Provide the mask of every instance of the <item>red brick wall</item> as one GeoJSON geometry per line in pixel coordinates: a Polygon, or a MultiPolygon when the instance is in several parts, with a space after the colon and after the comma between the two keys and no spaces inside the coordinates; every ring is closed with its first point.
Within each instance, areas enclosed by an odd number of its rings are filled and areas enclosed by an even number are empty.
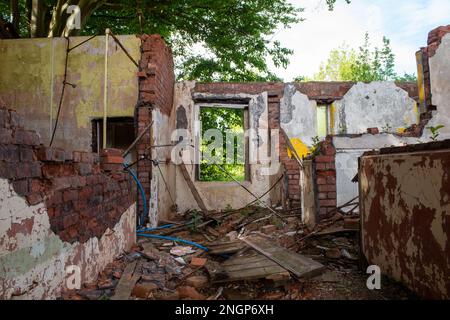
{"type": "Polygon", "coordinates": [[[327,216],[332,211],[336,208],[337,204],[336,185],[336,176],[335,157],[336,151],[333,145],[331,136],[328,136],[325,140],[320,143],[319,150],[319,154],[314,159],[316,174],[316,180],[318,193],[319,215],[320,218],[327,216]]]}
{"type": "Polygon", "coordinates": [[[101,168],[99,156],[93,153],[81,152],[69,152],[56,148],[49,148],[41,145],[39,136],[34,132],[23,128],[21,119],[16,112],[0,106],[0,177],[8,179],[17,193],[25,198],[29,204],[33,205],[44,202],[49,216],[52,231],[63,240],[71,243],[78,241],[82,243],[93,237],[101,237],[107,228],[111,228],[119,221],[121,216],[131,205],[134,201],[134,194],[129,175],[121,170],[121,165],[106,165],[101,168]]]}
{"type": "MultiPolygon", "coordinates": [[[[137,130],[137,135],[151,123],[152,117],[151,113],[153,109],[158,109],[166,115],[170,115],[172,108],[175,78],[172,54],[170,49],[160,35],[141,35],[141,56],[138,75],[139,81],[139,99],[136,110],[137,130]]],[[[137,145],[138,155],[139,159],[145,158],[137,163],[137,174],[146,194],[147,202],[150,196],[150,190],[152,166],[151,160],[151,136],[149,129],[143,136],[137,145]]],[[[143,203],[139,196],[138,204],[139,214],[143,209],[143,203]]]]}
{"type": "Polygon", "coordinates": [[[173,59],[171,50],[160,35],[142,35],[141,38],[142,43],[141,48],[141,59],[139,63],[139,105],[145,105],[160,109],[165,114],[170,115],[172,107],[174,87],[175,80],[173,59]]]}
{"type": "Polygon", "coordinates": [[[429,59],[435,55],[436,51],[441,43],[441,41],[445,34],[450,33],[450,25],[442,26],[430,31],[428,35],[427,46],[420,49],[419,53],[423,70],[423,81],[425,97],[425,106],[427,111],[435,110],[437,108],[432,105],[431,92],[430,70],[429,67],[429,59]]]}

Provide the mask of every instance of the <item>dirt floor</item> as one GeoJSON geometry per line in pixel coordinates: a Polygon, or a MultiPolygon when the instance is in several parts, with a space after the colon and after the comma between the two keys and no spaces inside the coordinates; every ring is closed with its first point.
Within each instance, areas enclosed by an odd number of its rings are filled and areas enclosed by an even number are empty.
{"type": "Polygon", "coordinates": [[[415,299],[414,295],[400,284],[383,277],[380,290],[368,290],[366,282],[369,275],[360,269],[358,215],[348,216],[337,213],[310,231],[301,224],[299,215],[288,215],[281,210],[275,211],[256,207],[240,210],[205,215],[196,211],[191,211],[180,217],[167,228],[142,232],[146,234],[175,237],[194,242],[208,248],[208,252],[189,244],[168,240],[139,237],[138,242],[131,252],[125,253],[101,272],[97,281],[84,286],[81,290],[64,292],[61,298],[79,300],[138,299],[161,300],[179,299],[210,300],[320,300],[324,299],[343,300],[392,300],[415,299]],[[267,246],[272,246],[276,255],[306,263],[304,277],[286,269],[285,261],[278,261],[269,254],[263,254],[241,240],[254,236],[267,246]],[[314,263],[309,270],[309,262],[314,263]]]}

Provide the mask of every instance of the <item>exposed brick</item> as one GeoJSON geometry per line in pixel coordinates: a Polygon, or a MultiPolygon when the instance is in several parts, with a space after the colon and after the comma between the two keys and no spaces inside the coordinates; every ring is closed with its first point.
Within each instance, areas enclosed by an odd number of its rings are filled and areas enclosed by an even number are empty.
{"type": "Polygon", "coordinates": [[[75,166],[77,173],[83,176],[86,176],[92,173],[93,172],[92,168],[93,170],[92,164],[86,163],[77,163],[75,166]]]}
{"type": "Polygon", "coordinates": [[[27,200],[30,205],[35,205],[43,201],[43,198],[41,194],[39,193],[31,193],[26,196],[27,200]]]}
{"type": "Polygon", "coordinates": [[[14,142],[17,144],[30,145],[35,146],[39,144],[39,138],[37,134],[33,131],[20,129],[16,129],[14,133],[14,142]]]}
{"type": "Polygon", "coordinates": [[[79,216],[77,213],[73,213],[66,216],[64,216],[63,221],[63,227],[66,229],[76,224],[79,220],[79,216]]]}
{"type": "Polygon", "coordinates": [[[336,178],[333,176],[330,176],[326,177],[326,184],[336,184],[336,178]]]}
{"type": "Polygon", "coordinates": [[[63,192],[63,200],[64,202],[69,201],[73,201],[78,199],[78,191],[73,189],[69,190],[67,190],[63,192]]]}
{"type": "Polygon", "coordinates": [[[334,162],[334,157],[332,156],[321,156],[323,155],[315,157],[315,161],[318,163],[327,163],[334,162]]]}
{"type": "Polygon", "coordinates": [[[328,199],[328,193],[326,192],[319,192],[318,194],[318,198],[322,200],[324,199],[328,199]]]}
{"type": "Polygon", "coordinates": [[[123,164],[124,162],[124,160],[122,156],[116,156],[108,155],[106,156],[102,156],[100,160],[102,164],[123,164]]]}
{"type": "Polygon", "coordinates": [[[19,162],[20,158],[19,148],[17,146],[13,145],[0,145],[0,160],[3,160],[9,162],[19,162]]]}
{"type": "Polygon", "coordinates": [[[328,199],[336,199],[337,197],[337,193],[335,192],[329,192],[327,195],[328,199]]]}
{"type": "Polygon", "coordinates": [[[318,187],[318,191],[321,192],[336,192],[336,185],[319,185],[318,187]]]}
{"type": "Polygon", "coordinates": [[[29,185],[27,180],[25,179],[21,179],[23,180],[17,180],[12,182],[15,192],[22,196],[26,196],[29,192],[29,185]]]}
{"type": "Polygon", "coordinates": [[[8,144],[12,142],[13,138],[12,137],[12,130],[0,126],[0,142],[4,144],[8,144]]]}
{"type": "Polygon", "coordinates": [[[30,147],[26,146],[22,146],[19,148],[20,160],[20,161],[25,162],[30,162],[34,160],[34,150],[30,147]]]}
{"type": "Polygon", "coordinates": [[[335,199],[330,199],[326,200],[319,200],[319,205],[322,207],[335,207],[336,205],[337,204],[335,199]]]}

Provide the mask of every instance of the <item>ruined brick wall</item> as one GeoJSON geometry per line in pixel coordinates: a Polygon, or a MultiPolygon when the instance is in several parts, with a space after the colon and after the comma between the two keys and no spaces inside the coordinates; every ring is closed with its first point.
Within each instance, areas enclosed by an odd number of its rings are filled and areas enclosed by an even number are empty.
{"type": "Polygon", "coordinates": [[[315,173],[317,189],[319,219],[325,217],[329,214],[336,208],[337,202],[336,175],[336,169],[335,160],[336,150],[333,144],[331,136],[328,136],[325,140],[320,143],[318,149],[318,155],[314,156],[315,173]]]}
{"type": "MultiPolygon", "coordinates": [[[[141,35],[141,58],[139,62],[139,70],[138,74],[139,82],[139,98],[136,109],[137,135],[141,132],[153,121],[152,116],[152,111],[157,110],[166,115],[171,115],[175,78],[173,60],[171,49],[167,46],[163,38],[159,35],[141,35]]],[[[156,131],[151,129],[147,131],[137,145],[138,159],[145,158],[137,163],[137,175],[146,193],[147,201],[150,197],[152,170],[151,155],[152,153],[150,148],[152,131],[156,131]]],[[[138,204],[139,213],[143,211],[143,203],[139,197],[138,204]]]]}
{"type": "MultiPolygon", "coordinates": [[[[49,217],[52,231],[64,241],[72,243],[77,241],[83,243],[93,237],[101,237],[108,228],[112,228],[120,219],[122,213],[128,209],[135,200],[131,180],[128,174],[123,171],[121,165],[106,163],[101,164],[98,154],[85,152],[67,152],[63,149],[46,147],[40,144],[40,137],[33,131],[24,129],[21,119],[15,111],[1,108],[0,113],[0,178],[8,179],[18,194],[26,198],[29,205],[35,205],[44,201],[49,217]]],[[[105,161],[112,159],[104,157],[105,161]]]]}
{"type": "Polygon", "coordinates": [[[382,273],[402,282],[422,297],[434,299],[450,299],[450,249],[450,204],[448,200],[450,196],[450,140],[439,142],[382,149],[378,152],[368,152],[361,157],[359,175],[362,252],[370,264],[379,266],[382,273]]]}
{"type": "Polygon", "coordinates": [[[66,267],[72,265],[79,267],[82,283],[93,281],[104,267],[116,257],[131,248],[136,239],[135,191],[129,175],[123,172],[121,150],[105,150],[101,157],[94,153],[82,152],[70,152],[57,148],[49,148],[40,144],[40,137],[33,131],[25,129],[26,125],[15,111],[0,107],[0,222],[0,291],[0,299],[19,297],[27,299],[56,299],[65,287],[66,267]],[[16,264],[20,260],[20,268],[16,264]]]}
{"type": "Polygon", "coordinates": [[[420,49],[416,54],[417,61],[418,67],[418,76],[420,91],[420,98],[422,106],[422,112],[426,112],[436,110],[436,106],[432,105],[431,84],[429,59],[435,55],[436,51],[441,43],[442,38],[448,33],[450,33],[450,25],[446,26],[442,26],[430,31],[428,35],[427,46],[420,49]]]}

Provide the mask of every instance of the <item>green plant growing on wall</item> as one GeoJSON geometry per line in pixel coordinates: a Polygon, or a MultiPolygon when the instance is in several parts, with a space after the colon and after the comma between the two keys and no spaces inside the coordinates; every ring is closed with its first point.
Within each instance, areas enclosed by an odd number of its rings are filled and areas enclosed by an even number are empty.
{"type": "Polygon", "coordinates": [[[436,141],[439,136],[439,130],[440,130],[446,126],[442,125],[438,125],[436,126],[431,126],[427,127],[431,132],[430,140],[436,141]]]}
{"type": "Polygon", "coordinates": [[[316,136],[312,138],[312,140],[313,144],[311,148],[311,154],[313,157],[318,155],[320,151],[320,145],[321,139],[317,136],[316,136]]]}

